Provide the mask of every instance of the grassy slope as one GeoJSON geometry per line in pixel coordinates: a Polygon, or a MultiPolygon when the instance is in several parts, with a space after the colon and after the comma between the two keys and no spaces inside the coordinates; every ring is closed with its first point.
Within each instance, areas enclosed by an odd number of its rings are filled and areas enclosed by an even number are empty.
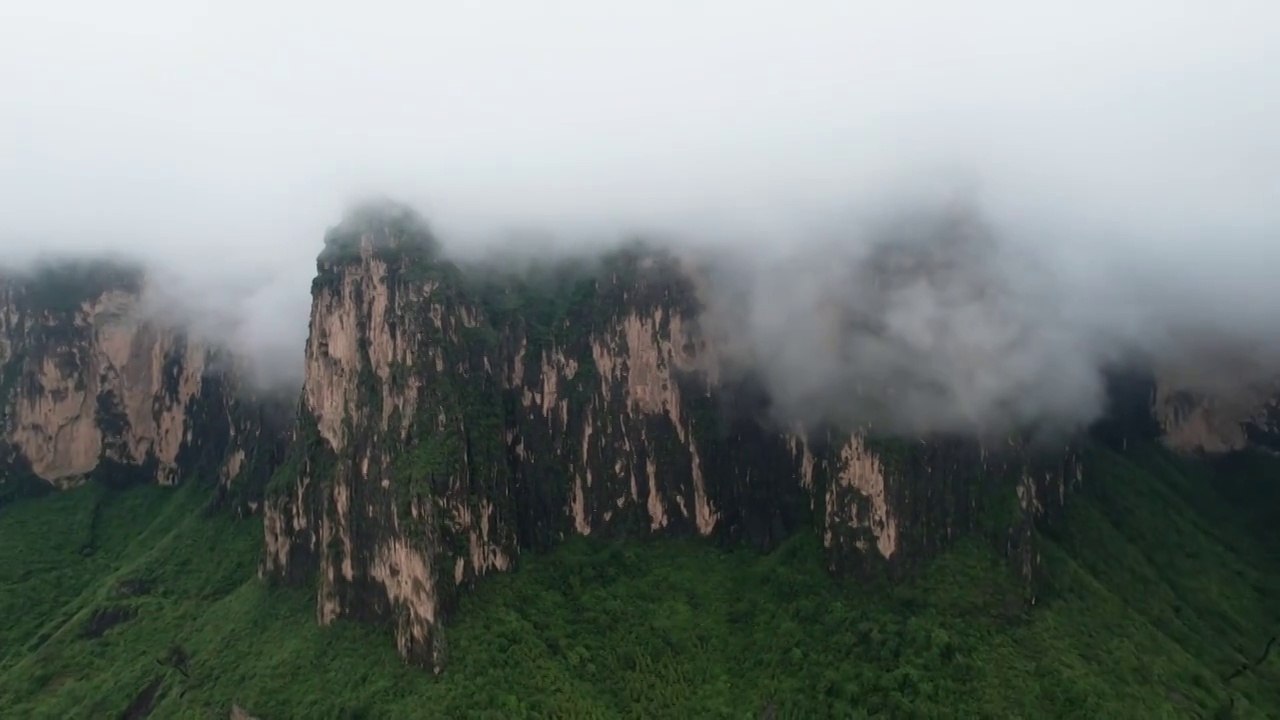
{"type": "MultiPolygon", "coordinates": [[[[440,678],[400,666],[389,637],[376,628],[345,623],[318,629],[309,593],[268,588],[253,577],[261,533],[260,521],[202,516],[202,489],[139,488],[113,495],[93,486],[0,509],[0,712],[6,718],[114,718],[154,677],[166,677],[154,717],[225,717],[233,701],[264,718],[417,717],[751,717],[772,703],[781,717],[811,718],[883,713],[896,717],[1212,717],[1229,695],[1221,677],[1280,633],[1280,569],[1273,538],[1261,532],[1277,497],[1262,498],[1260,488],[1279,484],[1268,466],[1238,467],[1231,482],[1205,477],[1207,470],[1150,450],[1122,458],[1100,450],[1091,460],[1090,490],[1073,504],[1067,528],[1044,549],[1053,579],[1052,595],[1028,614],[1016,605],[1017,583],[989,551],[963,546],[905,585],[890,589],[833,583],[822,572],[813,540],[798,538],[771,555],[723,554],[694,541],[666,541],[633,546],[577,539],[548,556],[527,557],[521,571],[485,582],[450,631],[451,663],[440,678]],[[95,609],[133,605],[138,615],[91,641],[80,634],[95,609]],[[191,655],[191,680],[155,663],[175,641],[191,655]],[[130,579],[150,582],[149,594],[121,598],[117,588],[130,579]],[[1237,511],[1223,499],[1224,492],[1250,504],[1251,514],[1237,511]]],[[[1280,717],[1280,657],[1232,683],[1237,717],[1280,717]]]]}

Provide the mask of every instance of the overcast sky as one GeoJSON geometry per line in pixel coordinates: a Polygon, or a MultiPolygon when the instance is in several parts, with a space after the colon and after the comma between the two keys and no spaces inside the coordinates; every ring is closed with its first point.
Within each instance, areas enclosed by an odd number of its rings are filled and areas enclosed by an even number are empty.
{"type": "Polygon", "coordinates": [[[596,239],[637,227],[750,243],[803,243],[812,227],[897,190],[959,179],[975,188],[991,216],[1046,244],[1089,249],[1062,262],[1122,264],[1141,257],[1194,293],[1234,285],[1233,293],[1274,299],[1280,247],[1280,3],[1161,0],[1059,3],[970,0],[962,2],[736,1],[350,2],[138,0],[7,2],[0,12],[0,259],[19,259],[34,250],[119,248],[177,267],[211,274],[285,273],[268,295],[305,314],[307,281],[322,234],[352,198],[379,192],[412,202],[458,247],[519,226],[596,239]]]}

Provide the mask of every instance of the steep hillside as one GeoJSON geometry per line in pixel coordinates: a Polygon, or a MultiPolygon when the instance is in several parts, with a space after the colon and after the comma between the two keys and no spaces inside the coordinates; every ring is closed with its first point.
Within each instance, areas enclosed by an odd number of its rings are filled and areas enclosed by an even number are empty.
{"type": "Polygon", "coordinates": [[[1280,712],[1280,665],[1273,657],[1228,682],[1224,678],[1257,659],[1280,624],[1275,513],[1250,522],[1247,508],[1276,508],[1277,462],[1266,457],[1222,467],[1182,460],[1147,445],[1120,454],[1095,446],[1084,452],[1090,480],[1069,505],[1061,528],[1041,545],[1047,583],[1040,602],[1029,610],[1022,601],[1022,580],[988,543],[961,542],[903,582],[834,581],[822,565],[818,536],[800,533],[766,555],[747,549],[727,553],[699,540],[636,541],[578,537],[548,553],[525,553],[517,570],[490,578],[464,599],[456,621],[445,627],[451,658],[439,677],[403,665],[382,629],[363,623],[315,624],[314,598],[300,589],[270,588],[252,576],[263,529],[259,518],[204,513],[207,486],[139,487],[115,492],[92,484],[50,497],[18,501],[0,513],[0,704],[8,717],[111,718],[149,696],[153,718],[225,718],[235,703],[261,718],[540,717],[761,717],[772,707],[776,717],[1276,717],[1280,712]]]}
{"type": "Polygon", "coordinates": [[[171,484],[195,476],[218,477],[223,488],[244,507],[260,502],[263,483],[280,461],[291,420],[288,399],[259,398],[238,380],[234,359],[224,349],[201,345],[182,328],[162,321],[143,307],[147,276],[139,266],[110,260],[51,261],[25,273],[10,273],[0,279],[0,407],[3,411],[3,440],[0,444],[0,502],[5,497],[76,485],[90,478],[113,484],[140,482],[171,484]]]}

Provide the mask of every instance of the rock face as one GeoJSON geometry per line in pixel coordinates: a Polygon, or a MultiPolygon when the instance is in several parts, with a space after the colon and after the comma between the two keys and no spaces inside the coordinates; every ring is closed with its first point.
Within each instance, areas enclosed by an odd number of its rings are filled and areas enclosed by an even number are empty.
{"type": "Polygon", "coordinates": [[[1255,384],[1231,393],[1208,393],[1189,390],[1174,382],[1157,383],[1153,393],[1152,409],[1161,428],[1165,444],[1175,450],[1187,452],[1222,453],[1253,447],[1280,453],[1280,379],[1255,384]]]}
{"type": "MultiPolygon", "coordinates": [[[[1004,437],[979,441],[940,436],[903,440],[823,427],[788,430],[768,421],[769,399],[747,372],[729,371],[727,340],[700,329],[699,276],[675,258],[637,245],[590,264],[568,262],[519,273],[467,272],[440,257],[436,241],[413,212],[393,207],[358,212],[331,232],[317,264],[302,392],[283,401],[253,396],[229,354],[143,312],[141,271],[116,264],[65,265],[0,280],[0,409],[0,502],[22,487],[65,487],[85,481],[171,483],[202,478],[217,488],[217,499],[241,512],[263,511],[265,543],[259,574],[274,581],[316,585],[319,623],[343,617],[391,623],[404,658],[439,670],[446,656],[440,627],[463,593],[488,573],[510,570],[524,550],[549,547],[568,536],[694,535],[767,549],[794,533],[816,532],[832,573],[899,575],[967,536],[995,543],[1026,581],[1027,600],[1035,601],[1038,575],[1037,529],[1054,522],[1085,475],[1076,446],[1004,437]]],[[[1280,386],[1266,384],[1232,396],[1188,392],[1178,379],[1123,376],[1110,391],[1114,412],[1094,435],[1120,446],[1138,437],[1186,451],[1224,452],[1252,446],[1280,451],[1280,386]]]]}
{"type": "MultiPolygon", "coordinates": [[[[0,394],[4,415],[4,433],[0,451],[5,467],[0,483],[67,486],[93,478],[115,483],[140,481],[171,484],[200,472],[219,478],[224,493],[241,497],[240,488],[256,473],[259,490],[283,451],[285,417],[274,416],[239,388],[226,353],[194,342],[180,329],[149,319],[142,309],[144,276],[140,268],[107,261],[57,263],[28,274],[9,276],[0,281],[0,394]]],[[[243,504],[259,501],[247,495],[243,504]]]]}
{"type": "Polygon", "coordinates": [[[698,303],[692,282],[675,259],[639,248],[620,251],[593,267],[561,266],[515,280],[467,274],[439,257],[435,241],[411,212],[397,210],[354,216],[331,232],[317,267],[297,444],[268,491],[262,575],[296,583],[318,578],[318,621],[343,617],[391,620],[402,656],[438,669],[445,655],[440,624],[464,590],[488,573],[509,570],[523,549],[549,546],[568,535],[693,534],[768,548],[793,532],[818,532],[833,572],[900,572],[931,556],[961,536],[979,534],[997,543],[1026,578],[1032,600],[1037,562],[1034,525],[1055,515],[1082,472],[1073,449],[1061,445],[1034,451],[1016,438],[986,444],[941,437],[905,442],[826,430],[787,434],[759,422],[762,394],[747,380],[722,380],[716,370],[716,348],[697,329],[698,303]]]}

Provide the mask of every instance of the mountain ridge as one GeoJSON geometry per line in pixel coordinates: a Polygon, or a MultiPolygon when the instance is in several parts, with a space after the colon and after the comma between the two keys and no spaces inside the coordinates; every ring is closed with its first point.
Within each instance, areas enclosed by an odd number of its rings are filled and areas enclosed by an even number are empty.
{"type": "MultiPolygon", "coordinates": [[[[4,377],[16,379],[8,396],[6,488],[39,480],[66,485],[91,477],[123,484],[200,477],[215,483],[214,504],[263,515],[264,547],[258,573],[265,579],[316,589],[317,619],[323,625],[344,617],[392,623],[402,657],[440,672],[447,655],[438,629],[483,576],[512,569],[522,553],[554,546],[573,536],[696,535],[767,550],[800,532],[816,532],[828,572],[857,576],[910,573],[966,536],[990,542],[1023,579],[1025,601],[1034,602],[1042,592],[1040,534],[1056,524],[1087,477],[1076,440],[1047,441],[1013,436],[986,443],[945,435],[915,440],[821,427],[782,429],[765,414],[769,396],[749,377],[718,363],[716,337],[698,324],[701,298],[695,266],[658,248],[636,243],[586,264],[551,264],[538,275],[489,273],[448,260],[423,218],[404,206],[385,204],[356,211],[328,233],[316,266],[304,384],[295,401],[264,397],[247,386],[224,348],[195,345],[181,330],[140,315],[137,294],[110,289],[54,313],[23,309],[20,293],[6,295],[4,377]],[[64,334],[78,364],[58,368],[41,344],[48,331],[64,334]],[[75,447],[76,466],[52,467],[39,448],[45,437],[75,447]]],[[[1240,415],[1217,410],[1211,399],[1170,391],[1141,373],[1112,385],[1110,413],[1091,432],[1121,446],[1155,436],[1182,451],[1234,451],[1264,443],[1274,429],[1274,398],[1264,398],[1240,415]]]]}

